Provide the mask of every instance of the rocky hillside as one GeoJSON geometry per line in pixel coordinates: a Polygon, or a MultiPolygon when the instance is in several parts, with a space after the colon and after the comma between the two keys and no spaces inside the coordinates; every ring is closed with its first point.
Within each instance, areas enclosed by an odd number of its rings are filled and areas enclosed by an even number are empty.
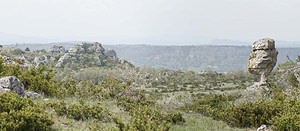
{"type": "Polygon", "coordinates": [[[118,58],[117,53],[113,50],[104,49],[101,44],[97,42],[89,43],[84,42],[67,49],[64,48],[66,47],[54,45],[46,51],[45,49],[32,51],[28,48],[24,50],[17,48],[0,48],[0,53],[6,61],[19,61],[22,63],[26,63],[26,65],[31,65],[37,67],[41,65],[46,65],[51,67],[60,68],[66,68],[77,69],[89,67],[113,67],[119,65],[132,65],[126,61],[118,58]]]}

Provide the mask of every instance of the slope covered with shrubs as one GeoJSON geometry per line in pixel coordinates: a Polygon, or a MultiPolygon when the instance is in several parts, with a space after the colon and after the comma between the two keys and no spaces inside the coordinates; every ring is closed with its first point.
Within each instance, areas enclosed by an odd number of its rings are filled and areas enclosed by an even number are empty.
{"type": "MultiPolygon", "coordinates": [[[[174,130],[174,127],[184,127],[189,124],[191,118],[187,117],[194,113],[198,113],[216,120],[224,121],[227,125],[231,126],[233,130],[239,128],[256,128],[263,124],[271,126],[273,130],[299,130],[300,107],[300,103],[297,97],[297,92],[289,93],[280,86],[278,79],[283,72],[275,71],[272,75],[270,81],[274,84],[269,95],[266,99],[259,99],[252,101],[245,101],[239,102],[246,87],[253,83],[253,77],[247,73],[242,71],[227,73],[218,73],[213,71],[198,73],[190,71],[189,72],[175,71],[164,69],[154,69],[143,67],[126,69],[121,67],[111,68],[105,68],[97,67],[74,70],[68,68],[60,69],[50,68],[46,66],[40,66],[26,69],[20,66],[21,61],[17,64],[7,64],[0,58],[0,77],[9,76],[17,76],[25,86],[25,90],[33,91],[42,94],[44,98],[38,99],[31,99],[20,97],[13,93],[0,93],[0,130],[7,130],[118,130],[122,131],[133,130],[141,130],[145,131],[156,130],[174,130]]],[[[299,85],[296,76],[293,72],[289,72],[284,82],[291,87],[290,89],[296,91],[299,85]]],[[[293,64],[289,64],[287,69],[293,68],[293,64]]]]}

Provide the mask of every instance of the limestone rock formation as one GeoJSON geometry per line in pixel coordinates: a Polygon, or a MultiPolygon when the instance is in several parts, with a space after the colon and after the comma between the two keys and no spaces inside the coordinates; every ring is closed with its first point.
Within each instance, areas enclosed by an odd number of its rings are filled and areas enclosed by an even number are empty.
{"type": "Polygon", "coordinates": [[[76,45],[76,46],[69,49],[69,53],[77,53],[75,54],[84,53],[96,53],[104,55],[103,54],[103,53],[105,50],[100,43],[96,42],[92,43],[88,43],[84,42],[83,43],[76,45]]]}
{"type": "Polygon", "coordinates": [[[58,58],[66,52],[64,47],[63,46],[59,46],[55,45],[49,48],[51,49],[48,50],[48,54],[52,57],[56,59],[60,59],[58,58]]]}
{"type": "Polygon", "coordinates": [[[105,50],[104,55],[105,55],[115,60],[119,60],[118,59],[116,52],[113,50],[105,50]]]}
{"type": "Polygon", "coordinates": [[[19,56],[12,58],[7,56],[3,56],[1,55],[0,57],[2,57],[4,61],[5,64],[17,65],[21,65],[19,66],[23,69],[28,69],[33,65],[23,56],[19,56]]]}
{"type": "Polygon", "coordinates": [[[38,56],[34,58],[33,62],[36,66],[37,67],[43,65],[45,65],[51,62],[50,61],[51,56],[47,55],[41,55],[43,56],[38,56]]]}
{"type": "Polygon", "coordinates": [[[95,66],[100,67],[105,65],[109,65],[116,64],[119,62],[117,55],[114,50],[105,50],[100,43],[96,42],[92,43],[84,43],[86,42],[79,44],[69,49],[65,54],[60,57],[55,66],[55,67],[60,68],[62,68],[66,66],[72,67],[76,67],[81,68],[95,66]]]}
{"type": "Polygon", "coordinates": [[[266,86],[268,86],[267,80],[267,76],[268,76],[275,66],[277,61],[277,57],[278,53],[275,47],[275,42],[273,39],[265,38],[254,42],[252,48],[252,49],[248,63],[248,71],[253,74],[258,76],[259,80],[259,81],[255,84],[261,87],[266,86]]]}
{"type": "Polygon", "coordinates": [[[18,95],[23,96],[24,94],[24,86],[18,78],[14,76],[6,76],[8,77],[4,77],[0,79],[0,87],[2,91],[10,91],[8,90],[16,92],[18,95]]]}
{"type": "Polygon", "coordinates": [[[49,52],[39,52],[43,55],[36,56],[33,61],[33,62],[36,66],[37,67],[43,65],[49,65],[49,64],[57,61],[66,51],[64,47],[63,46],[59,46],[55,45],[51,47],[50,47],[48,51],[49,52]]]}

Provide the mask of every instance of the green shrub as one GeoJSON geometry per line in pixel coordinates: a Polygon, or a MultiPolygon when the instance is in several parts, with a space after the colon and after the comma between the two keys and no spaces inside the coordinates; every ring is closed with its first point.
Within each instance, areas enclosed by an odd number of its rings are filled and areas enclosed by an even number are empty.
{"type": "Polygon", "coordinates": [[[101,121],[106,121],[110,119],[110,114],[107,110],[102,107],[100,103],[95,104],[93,105],[89,105],[82,102],[78,103],[74,103],[68,104],[63,101],[58,101],[60,102],[56,102],[48,103],[47,105],[55,110],[56,113],[60,116],[65,116],[71,119],[80,120],[85,120],[93,118],[101,121]]]}
{"type": "Polygon", "coordinates": [[[183,117],[181,113],[172,113],[174,114],[169,114],[166,116],[166,120],[171,123],[174,124],[180,124],[185,123],[185,119],[183,117]]]}
{"type": "Polygon", "coordinates": [[[44,93],[45,95],[54,96],[58,94],[58,88],[59,88],[57,83],[59,83],[54,79],[55,73],[56,72],[52,69],[49,69],[44,66],[40,66],[37,68],[32,68],[28,70],[23,70],[21,75],[17,76],[22,82],[27,89],[40,93],[44,93]]]}
{"type": "Polygon", "coordinates": [[[277,116],[272,120],[273,124],[272,126],[274,130],[283,131],[299,131],[300,129],[300,114],[295,112],[289,112],[285,114],[280,115],[282,116],[277,116]]]}
{"type": "Polygon", "coordinates": [[[294,74],[295,73],[289,73],[288,76],[287,80],[289,84],[293,86],[294,87],[298,87],[299,83],[297,79],[294,74]]]}
{"type": "Polygon", "coordinates": [[[220,119],[228,123],[229,125],[237,127],[258,127],[263,124],[271,125],[270,120],[275,116],[279,114],[282,110],[282,108],[280,108],[280,105],[278,105],[272,101],[257,100],[259,101],[251,102],[246,102],[239,105],[229,107],[225,109],[222,113],[219,118],[220,119]]]}
{"type": "Polygon", "coordinates": [[[24,85],[26,90],[27,89],[43,94],[50,96],[55,96],[59,94],[58,91],[59,85],[57,79],[56,81],[54,77],[55,75],[55,71],[52,69],[50,69],[45,66],[40,66],[37,68],[33,68],[27,69],[23,68],[23,69],[18,65],[13,65],[5,64],[2,58],[0,58],[0,76],[15,76],[19,78],[24,85]]]}
{"type": "Polygon", "coordinates": [[[33,130],[51,130],[51,127],[54,123],[50,118],[47,113],[44,112],[44,110],[33,103],[30,99],[24,98],[19,97],[17,94],[13,93],[1,93],[0,96],[0,129],[2,130],[6,130],[10,131],[11,130],[22,131],[24,130],[28,131],[33,130]]]}
{"type": "Polygon", "coordinates": [[[117,98],[118,102],[117,105],[123,107],[124,111],[128,111],[131,116],[131,118],[127,124],[126,124],[118,119],[114,119],[115,124],[116,123],[120,130],[137,130],[148,131],[152,130],[165,131],[170,129],[172,123],[173,124],[180,124],[185,122],[185,120],[182,115],[181,113],[167,114],[155,108],[155,103],[152,99],[148,98],[145,96],[145,92],[130,92],[131,96],[129,95],[124,95],[120,96],[117,98]]]}
{"type": "Polygon", "coordinates": [[[129,122],[125,127],[124,129],[125,131],[130,130],[149,131],[155,130],[160,131],[166,131],[170,129],[171,125],[171,123],[166,120],[164,114],[163,114],[159,111],[148,106],[139,106],[139,107],[134,109],[131,113],[132,118],[131,118],[129,122]]]}
{"type": "Polygon", "coordinates": [[[216,95],[210,96],[200,99],[196,101],[191,105],[179,108],[185,110],[190,110],[198,112],[207,116],[209,116],[217,120],[221,120],[225,122],[231,126],[245,128],[257,127],[263,124],[272,125],[275,129],[282,130],[299,130],[300,124],[299,120],[300,116],[300,101],[294,98],[290,98],[282,93],[276,93],[274,98],[271,100],[258,99],[258,100],[251,102],[246,102],[238,104],[233,104],[230,102],[236,98],[229,96],[216,95]]]}

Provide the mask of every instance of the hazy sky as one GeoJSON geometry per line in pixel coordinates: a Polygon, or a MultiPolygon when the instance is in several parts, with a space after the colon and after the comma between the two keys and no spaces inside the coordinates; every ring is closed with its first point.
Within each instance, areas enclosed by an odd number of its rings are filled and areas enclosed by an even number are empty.
{"type": "Polygon", "coordinates": [[[244,41],[254,41],[263,37],[269,37],[282,40],[296,41],[300,41],[300,0],[0,0],[0,32],[45,38],[49,39],[36,39],[36,42],[43,42],[48,40],[63,41],[83,40],[84,41],[98,41],[104,43],[143,43],[147,44],[156,43],[193,43],[203,43],[213,39],[230,39],[244,41]]]}

